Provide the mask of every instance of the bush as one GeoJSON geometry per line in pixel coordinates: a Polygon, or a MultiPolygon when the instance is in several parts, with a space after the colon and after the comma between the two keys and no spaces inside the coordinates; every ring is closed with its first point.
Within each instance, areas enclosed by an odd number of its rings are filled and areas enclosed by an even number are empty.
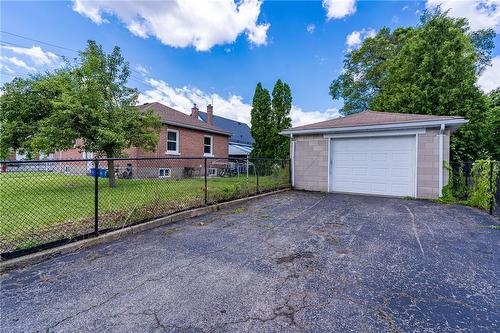
{"type": "Polygon", "coordinates": [[[488,210],[492,201],[495,206],[496,180],[498,173],[498,163],[490,160],[478,160],[474,162],[471,172],[473,182],[469,197],[467,204],[471,206],[486,210],[488,210]],[[491,184],[491,190],[489,189],[491,184]]]}

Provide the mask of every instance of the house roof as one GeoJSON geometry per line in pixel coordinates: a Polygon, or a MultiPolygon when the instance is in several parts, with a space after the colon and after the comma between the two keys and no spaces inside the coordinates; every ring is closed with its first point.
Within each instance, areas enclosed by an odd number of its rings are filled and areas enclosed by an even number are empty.
{"type": "Polygon", "coordinates": [[[202,121],[184,113],[164,105],[158,102],[151,103],[147,103],[137,106],[142,111],[153,109],[155,114],[157,115],[164,124],[193,129],[230,136],[231,133],[223,129],[213,125],[208,124],[202,121]]]}
{"type": "Polygon", "coordinates": [[[284,134],[298,132],[305,132],[309,130],[314,130],[343,129],[364,127],[364,126],[372,128],[378,126],[402,124],[410,125],[415,124],[424,125],[424,123],[455,123],[460,125],[467,122],[464,118],[452,116],[438,116],[432,115],[410,114],[370,111],[372,110],[367,110],[362,112],[353,114],[347,116],[306,125],[291,128],[281,132],[284,134]]]}
{"type": "MultiPolygon", "coordinates": [[[[229,138],[229,142],[237,143],[245,145],[253,145],[254,140],[250,132],[250,128],[247,124],[230,119],[215,115],[214,114],[213,119],[214,125],[226,131],[231,133],[231,137],[229,138]]],[[[205,122],[207,122],[207,113],[200,111],[198,116],[205,122]]]]}

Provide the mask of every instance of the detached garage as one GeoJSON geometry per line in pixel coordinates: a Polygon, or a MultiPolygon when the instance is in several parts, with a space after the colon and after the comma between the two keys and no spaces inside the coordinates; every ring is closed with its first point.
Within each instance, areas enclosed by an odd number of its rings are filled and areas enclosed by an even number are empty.
{"type": "Polygon", "coordinates": [[[353,115],[285,130],[281,134],[289,136],[291,141],[292,184],[294,188],[317,191],[340,192],[392,196],[407,196],[423,198],[439,198],[443,186],[447,184],[448,175],[443,163],[449,161],[449,139],[451,132],[468,121],[459,117],[450,117],[365,111],[353,115]]]}

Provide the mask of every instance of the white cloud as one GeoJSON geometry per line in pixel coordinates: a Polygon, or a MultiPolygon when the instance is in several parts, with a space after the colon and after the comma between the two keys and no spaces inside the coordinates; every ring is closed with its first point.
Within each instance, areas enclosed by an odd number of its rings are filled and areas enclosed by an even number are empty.
{"type": "Polygon", "coordinates": [[[145,76],[149,74],[150,73],[148,69],[144,66],[140,64],[138,64],[133,68],[142,75],[145,76]]]}
{"type": "Polygon", "coordinates": [[[404,11],[408,10],[409,8],[409,6],[405,6],[401,9],[404,11]]]}
{"type": "Polygon", "coordinates": [[[326,10],[327,20],[336,19],[340,19],[347,16],[354,14],[356,11],[356,0],[322,0],[322,5],[326,10]]]}
{"type": "Polygon", "coordinates": [[[306,27],[307,32],[311,34],[314,33],[314,32],[316,28],[315,24],[308,24],[306,27]]]}
{"type": "Polygon", "coordinates": [[[427,8],[434,8],[440,5],[444,11],[445,10],[449,9],[449,15],[453,17],[463,17],[468,19],[472,30],[476,30],[488,28],[493,28],[496,32],[500,32],[500,0],[466,0],[462,1],[446,0],[427,0],[426,5],[427,8]]]}
{"type": "Polygon", "coordinates": [[[8,74],[12,74],[15,72],[12,69],[4,64],[0,63],[0,70],[5,70],[8,74]]]}
{"type": "MultiPolygon", "coordinates": [[[[193,103],[196,103],[203,112],[207,104],[213,103],[214,107],[214,114],[245,123],[250,124],[251,105],[244,102],[242,97],[234,94],[232,94],[225,98],[216,93],[208,93],[194,87],[185,86],[180,88],[176,88],[161,80],[149,79],[146,81],[151,85],[151,89],[145,91],[140,94],[139,99],[139,103],[152,102],[159,102],[185,113],[190,114],[193,103]]],[[[329,109],[324,112],[315,111],[311,112],[305,112],[300,107],[292,106],[291,117],[293,126],[297,126],[333,118],[339,116],[338,109],[329,109]]]]}
{"type": "Polygon", "coordinates": [[[322,121],[330,119],[337,118],[340,116],[338,109],[334,108],[330,108],[323,112],[318,111],[314,111],[304,112],[301,108],[296,106],[292,106],[290,115],[292,120],[292,125],[295,127],[322,121]]]}
{"type": "Polygon", "coordinates": [[[31,60],[34,64],[39,65],[53,65],[58,64],[60,60],[58,56],[51,52],[47,51],[43,51],[41,47],[37,46],[32,46],[31,48],[11,46],[1,46],[2,48],[10,51],[16,54],[20,55],[25,56],[31,60]]]}
{"type": "Polygon", "coordinates": [[[364,40],[365,39],[370,37],[374,37],[376,35],[376,31],[371,28],[367,28],[369,29],[363,29],[359,31],[354,31],[349,34],[346,38],[346,44],[348,47],[348,51],[351,51],[360,46],[364,40]]]}
{"type": "Polygon", "coordinates": [[[492,63],[490,67],[487,67],[478,79],[478,84],[481,89],[485,92],[489,92],[494,89],[500,87],[500,56],[496,56],[492,59],[492,63]]]}
{"type": "Polygon", "coordinates": [[[37,69],[33,67],[28,65],[22,60],[19,59],[15,57],[11,57],[1,56],[0,59],[0,61],[8,62],[17,67],[25,69],[25,70],[33,72],[37,69]]]}
{"type": "Polygon", "coordinates": [[[244,0],[236,2],[232,0],[194,1],[179,0],[171,1],[113,1],[99,0],[95,1],[75,0],[73,4],[73,9],[82,15],[86,16],[97,24],[109,22],[102,15],[115,15],[134,34],[143,38],[154,36],[164,44],[174,47],[186,47],[193,46],[199,51],[207,51],[215,45],[233,43],[240,34],[245,34],[250,42],[255,45],[265,45],[267,41],[267,33],[270,23],[257,23],[260,12],[262,0],[244,0]]]}

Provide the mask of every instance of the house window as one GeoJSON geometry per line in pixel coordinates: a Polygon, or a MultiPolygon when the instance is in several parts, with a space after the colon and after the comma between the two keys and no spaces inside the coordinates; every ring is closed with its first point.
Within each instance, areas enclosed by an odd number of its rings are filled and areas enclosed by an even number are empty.
{"type": "Polygon", "coordinates": [[[217,174],[217,168],[209,168],[208,171],[208,176],[216,176],[217,174]]]}
{"type": "Polygon", "coordinates": [[[179,132],[176,130],[167,130],[167,154],[179,154],[179,132]]]}
{"type": "Polygon", "coordinates": [[[204,156],[213,156],[213,140],[212,136],[204,136],[204,156]]]}
{"type": "Polygon", "coordinates": [[[171,169],[169,168],[160,168],[159,171],[159,178],[166,178],[171,177],[171,169]]]}

